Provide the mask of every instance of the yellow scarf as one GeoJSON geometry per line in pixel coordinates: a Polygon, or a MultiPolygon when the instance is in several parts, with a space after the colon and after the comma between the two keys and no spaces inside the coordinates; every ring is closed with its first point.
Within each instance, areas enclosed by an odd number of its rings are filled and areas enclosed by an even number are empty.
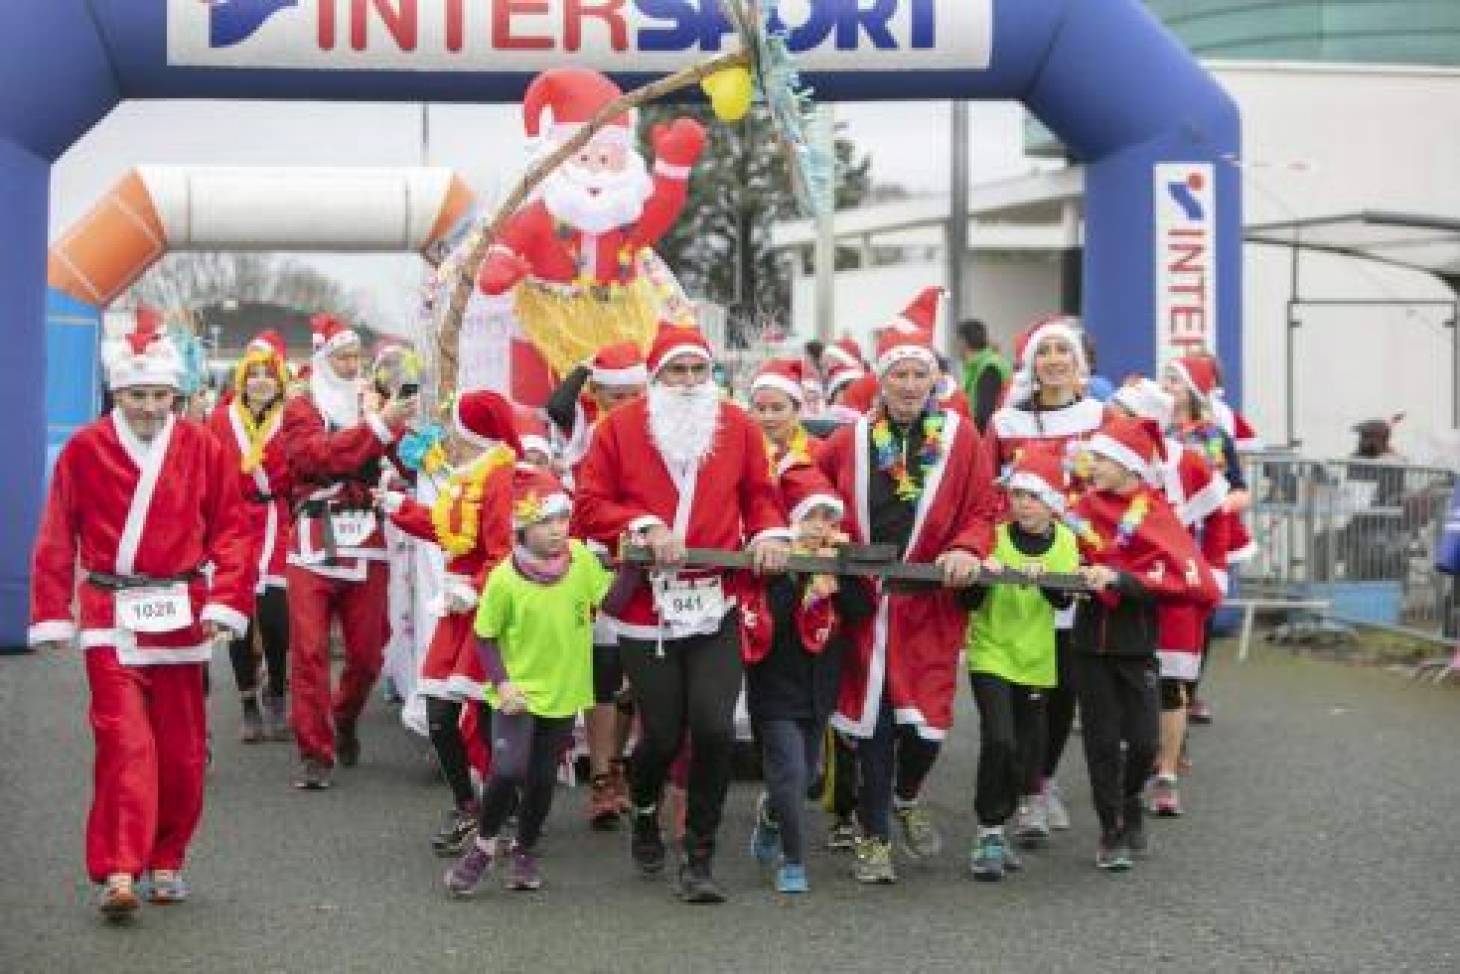
{"type": "Polygon", "coordinates": [[[785,469],[812,463],[809,448],[809,435],[803,426],[798,423],[785,449],[781,449],[767,437],[765,439],[770,468],[770,474],[773,481],[778,479],[782,470],[782,462],[788,460],[791,462],[785,464],[785,469]]]}
{"type": "Polygon", "coordinates": [[[240,421],[248,440],[248,448],[243,453],[241,460],[241,469],[244,475],[250,475],[259,467],[265,447],[278,427],[282,416],[282,402],[275,403],[260,421],[255,421],[252,411],[245,405],[241,397],[234,401],[232,408],[240,421]]]}
{"type": "Polygon", "coordinates": [[[472,551],[477,545],[480,522],[480,509],[486,480],[493,470],[516,463],[516,453],[509,447],[499,444],[464,468],[452,474],[446,486],[432,504],[431,517],[439,546],[450,556],[459,557],[472,551]]]}

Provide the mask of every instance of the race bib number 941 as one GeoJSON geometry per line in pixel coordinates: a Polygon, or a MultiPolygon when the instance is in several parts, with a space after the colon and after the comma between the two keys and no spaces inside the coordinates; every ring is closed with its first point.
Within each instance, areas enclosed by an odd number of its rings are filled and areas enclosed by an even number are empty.
{"type": "Polygon", "coordinates": [[[673,628],[696,628],[719,621],[725,615],[725,598],[720,578],[685,579],[671,578],[659,583],[657,594],[658,608],[665,622],[673,628]]]}

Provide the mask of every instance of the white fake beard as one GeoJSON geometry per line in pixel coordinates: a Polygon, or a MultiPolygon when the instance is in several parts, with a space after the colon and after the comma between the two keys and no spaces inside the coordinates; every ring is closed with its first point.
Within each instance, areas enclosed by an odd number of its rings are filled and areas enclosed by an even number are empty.
{"type": "Polygon", "coordinates": [[[707,381],[696,386],[687,388],[672,387],[656,382],[650,384],[647,394],[649,429],[652,441],[665,459],[674,464],[699,466],[711,453],[720,418],[720,392],[713,382],[707,381]]]}
{"type": "Polygon", "coordinates": [[[329,423],[338,428],[349,428],[358,425],[361,419],[360,384],[358,380],[346,380],[339,377],[326,357],[320,356],[315,362],[310,381],[312,395],[316,406],[329,423]]]}
{"type": "Polygon", "coordinates": [[[644,159],[637,151],[627,154],[625,170],[615,173],[589,173],[571,164],[565,164],[544,180],[541,197],[549,213],[582,233],[598,235],[635,222],[642,214],[645,203],[653,193],[653,182],[644,159]]]}

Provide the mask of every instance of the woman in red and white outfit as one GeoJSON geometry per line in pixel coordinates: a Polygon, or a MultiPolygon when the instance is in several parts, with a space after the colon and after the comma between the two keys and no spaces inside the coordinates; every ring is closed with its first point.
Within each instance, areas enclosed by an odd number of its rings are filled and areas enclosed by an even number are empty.
{"type": "Polygon", "coordinates": [[[183,365],[171,344],[151,330],[129,335],[120,354],[108,363],[108,382],[116,404],[114,411],[78,431],[60,450],[33,555],[29,642],[36,647],[62,648],[78,638],[85,651],[95,749],[94,794],[86,831],[87,872],[103,888],[98,906],[109,918],[130,915],[140,905],[133,881],[147,875],[146,895],[155,903],[179,902],[189,895],[180,871],[202,813],[206,759],[204,675],[215,642],[245,632],[254,604],[254,561],[236,466],[207,429],[173,415],[183,365]]]}
{"type": "Polygon", "coordinates": [[[513,550],[512,497],[513,471],[521,455],[512,404],[496,393],[483,390],[461,394],[453,410],[453,426],[448,450],[458,467],[430,507],[393,491],[382,494],[382,504],[394,524],[409,535],[440,545],[447,559],[440,612],[415,689],[425,698],[429,734],[441,768],[453,793],[454,806],[431,845],[439,856],[456,856],[475,833],[478,804],[471,780],[467,738],[463,728],[463,703],[481,701],[485,679],[472,635],[472,623],[487,574],[513,550]]]}
{"type": "MultiPolygon", "coordinates": [[[[1013,377],[1002,407],[991,416],[987,432],[997,469],[1006,471],[1026,444],[1036,443],[1065,456],[1079,485],[1078,445],[1093,436],[1105,419],[1103,403],[1082,393],[1088,372],[1080,328],[1076,319],[1058,316],[1038,321],[1017,338],[1013,377]]],[[[1048,692],[1046,712],[1048,737],[1043,770],[1045,785],[1041,801],[1029,806],[1028,814],[1015,823],[1015,835],[1035,839],[1045,837],[1050,829],[1068,829],[1069,819],[1055,777],[1073,722],[1077,702],[1073,688],[1071,634],[1074,621],[1073,609],[1056,613],[1058,686],[1048,692]]]]}
{"type": "Polygon", "coordinates": [[[288,740],[285,698],[289,629],[285,574],[290,525],[289,497],[292,486],[287,464],[277,437],[290,378],[284,342],[278,333],[269,329],[250,341],[235,371],[230,401],[215,410],[209,424],[241,478],[258,573],[255,604],[246,635],[230,643],[229,652],[242,706],[241,740],[245,743],[288,740]],[[267,682],[260,701],[258,662],[254,649],[256,633],[266,662],[267,682]]]}

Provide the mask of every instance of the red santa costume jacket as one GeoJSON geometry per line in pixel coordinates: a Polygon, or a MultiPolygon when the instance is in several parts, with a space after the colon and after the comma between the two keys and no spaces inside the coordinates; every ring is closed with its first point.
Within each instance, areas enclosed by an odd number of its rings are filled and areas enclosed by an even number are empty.
{"type": "Polygon", "coordinates": [[[201,623],[213,621],[238,633],[246,631],[254,600],[254,571],[237,470],[212,434],[201,426],[171,416],[151,443],[143,443],[117,414],[102,418],[77,432],[59,453],[35,549],[29,640],[34,644],[71,639],[78,631],[83,648],[114,647],[119,661],[128,665],[207,662],[212,646],[201,623]],[[156,634],[136,633],[116,627],[116,593],[87,581],[89,573],[135,578],[187,581],[193,622],[177,631],[156,634]],[[202,568],[213,565],[210,580],[202,568]]]}
{"type": "MultiPolygon", "coordinates": [[[[786,535],[762,433],[739,406],[722,402],[711,452],[696,470],[672,470],[653,442],[649,429],[648,401],[641,398],[619,407],[599,422],[578,475],[578,491],[574,504],[572,534],[616,550],[621,534],[657,523],[667,526],[689,546],[736,550],[761,537],[786,535]]],[[[615,634],[641,640],[698,636],[711,629],[679,632],[662,626],[650,586],[640,586],[622,610],[604,617],[615,634]]],[[[683,577],[722,577],[722,572],[680,572],[683,577]]],[[[733,599],[727,591],[727,609],[733,599]]]]}
{"type": "Polygon", "coordinates": [[[375,512],[371,490],[376,476],[364,477],[385,458],[397,437],[378,417],[368,416],[360,425],[342,430],[331,429],[309,395],[297,395],[286,404],[280,435],[292,480],[292,500],[295,517],[287,563],[330,578],[348,581],[364,581],[370,561],[388,561],[388,554],[379,517],[375,512]],[[332,558],[325,521],[338,514],[374,519],[373,529],[355,545],[335,545],[332,558]]]}
{"type": "MultiPolygon", "coordinates": [[[[888,694],[896,723],[912,725],[923,739],[943,740],[952,724],[960,652],[964,642],[967,616],[948,589],[908,594],[877,592],[877,610],[868,620],[847,629],[853,645],[846,659],[834,727],[858,738],[872,737],[884,692],[888,694]]],[[[946,412],[944,433],[949,446],[926,474],[905,561],[928,563],[949,550],[962,549],[983,558],[991,551],[996,504],[989,456],[973,424],[952,412],[946,412]]],[[[853,541],[866,544],[870,539],[869,484],[872,471],[869,418],[865,416],[835,433],[824,445],[820,465],[839,493],[852,501],[846,523],[853,541]]]]}
{"type": "Polygon", "coordinates": [[[485,680],[472,631],[479,596],[490,571],[513,551],[512,490],[516,454],[507,446],[497,446],[476,460],[459,482],[456,477],[436,503],[429,507],[407,497],[390,517],[397,526],[410,535],[440,545],[447,558],[440,616],[421,667],[416,689],[429,697],[458,700],[480,699],[485,680]],[[469,516],[476,520],[475,531],[467,528],[464,520],[469,516]]]}
{"type": "MultiPolygon", "coordinates": [[[[1225,590],[1231,516],[1221,509],[1229,490],[1226,480],[1196,451],[1168,438],[1166,442],[1167,458],[1160,466],[1163,493],[1178,519],[1195,540],[1219,589],[1225,590]]],[[[1201,654],[1205,640],[1205,623],[1213,609],[1186,602],[1168,602],[1158,605],[1158,653],[1162,676],[1173,679],[1195,680],[1199,672],[1201,654]]]]}
{"type": "Polygon", "coordinates": [[[265,440],[260,459],[246,472],[243,468],[251,449],[250,436],[242,402],[236,399],[229,405],[215,409],[209,421],[210,428],[220,443],[233,468],[242,478],[242,493],[258,575],[257,588],[260,593],[267,587],[286,588],[285,570],[291,531],[290,501],[292,490],[292,480],[278,433],[282,423],[282,409],[259,433],[265,440]]]}

